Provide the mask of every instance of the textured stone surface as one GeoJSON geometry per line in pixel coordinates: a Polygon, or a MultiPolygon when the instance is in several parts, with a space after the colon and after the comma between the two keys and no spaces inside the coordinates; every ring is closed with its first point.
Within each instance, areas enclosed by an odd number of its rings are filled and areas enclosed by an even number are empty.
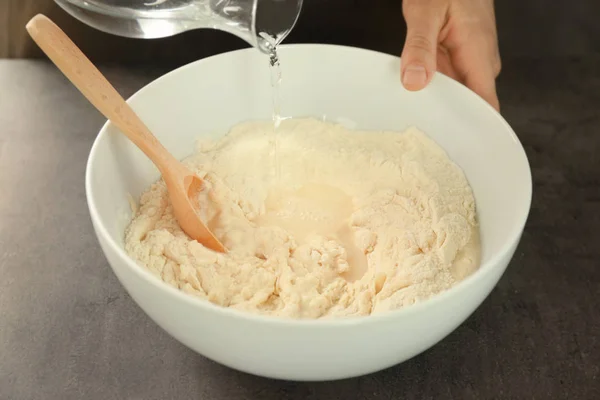
{"type": "MultiPolygon", "coordinates": [[[[530,219],[514,259],[497,288],[467,322],[429,351],[403,364],[370,376],[339,382],[313,384],[272,381],[238,373],[207,360],[177,343],[147,318],[123,290],[104,259],[93,233],[84,195],[84,167],[91,143],[104,120],[54,68],[45,62],[0,61],[0,291],[0,400],[138,399],[302,399],[600,399],[600,159],[600,57],[574,59],[507,60],[498,86],[504,113],[524,143],[533,170],[534,198],[530,219]]],[[[158,75],[160,71],[104,69],[123,94],[128,95],[158,75]]]]}

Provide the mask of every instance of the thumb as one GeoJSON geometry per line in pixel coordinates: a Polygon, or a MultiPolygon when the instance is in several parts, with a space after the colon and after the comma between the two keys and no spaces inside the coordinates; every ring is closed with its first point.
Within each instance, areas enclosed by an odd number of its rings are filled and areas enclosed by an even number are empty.
{"type": "Polygon", "coordinates": [[[445,16],[445,9],[444,2],[437,0],[403,0],[403,11],[407,26],[407,36],[401,59],[402,66],[401,68],[402,82],[405,88],[412,91],[421,90],[429,83],[436,69],[436,60],[439,34],[442,28],[445,16]]]}

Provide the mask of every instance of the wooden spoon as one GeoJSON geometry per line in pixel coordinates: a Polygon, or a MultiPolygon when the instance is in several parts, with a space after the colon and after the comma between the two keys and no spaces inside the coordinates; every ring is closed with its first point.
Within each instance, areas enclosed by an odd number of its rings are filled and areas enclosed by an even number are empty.
{"type": "Polygon", "coordinates": [[[38,14],[29,21],[26,28],[32,38],[62,72],[100,112],[114,124],[136,145],[147,155],[160,171],[166,184],[177,221],[185,233],[206,247],[219,252],[226,252],[225,248],[206,226],[198,214],[198,194],[203,185],[203,181],[169,153],[158,141],[126,102],[100,72],[60,28],[44,15],[38,14]]]}

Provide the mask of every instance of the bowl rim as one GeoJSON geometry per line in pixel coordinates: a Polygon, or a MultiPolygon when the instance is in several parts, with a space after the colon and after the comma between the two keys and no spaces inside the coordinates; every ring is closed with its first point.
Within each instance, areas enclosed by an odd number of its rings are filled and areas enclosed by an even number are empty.
{"type": "MultiPolygon", "coordinates": [[[[101,219],[97,210],[91,179],[100,141],[107,135],[108,128],[113,124],[109,121],[105,122],[96,137],[91,148],[86,165],[85,180],[85,189],[89,212],[98,236],[102,236],[110,248],[124,264],[128,268],[139,278],[158,290],[203,311],[233,318],[240,318],[247,321],[281,327],[334,327],[360,325],[388,321],[421,312],[425,308],[434,307],[438,304],[480,282],[499,260],[507,254],[520,239],[529,215],[533,193],[531,169],[527,155],[520,141],[514,131],[501,114],[478,95],[462,84],[436,71],[437,78],[448,81],[458,89],[475,100],[484,103],[492,114],[504,127],[506,131],[518,145],[518,150],[524,158],[527,169],[527,205],[520,210],[519,223],[514,225],[502,247],[487,261],[481,264],[475,272],[453,286],[427,299],[405,307],[376,314],[342,317],[330,317],[315,319],[298,319],[269,315],[257,314],[217,305],[208,300],[193,296],[171,286],[144,268],[126,253],[125,249],[114,240],[101,219]]],[[[253,48],[244,48],[207,57],[182,66],[160,76],[144,86],[127,99],[128,103],[136,98],[145,94],[149,87],[167,77],[187,69],[194,68],[217,57],[247,52],[258,51],[253,48]]],[[[284,52],[300,49],[317,49],[346,50],[371,53],[398,61],[399,57],[385,53],[358,47],[329,44],[316,44],[301,43],[297,44],[285,44],[278,47],[284,52]]],[[[107,261],[113,270],[111,263],[107,261]]]]}

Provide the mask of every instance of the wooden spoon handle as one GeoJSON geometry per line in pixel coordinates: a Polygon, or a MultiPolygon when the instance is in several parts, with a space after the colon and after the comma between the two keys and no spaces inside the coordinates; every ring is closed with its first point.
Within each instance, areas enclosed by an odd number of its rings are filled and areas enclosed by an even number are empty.
{"type": "Polygon", "coordinates": [[[29,21],[26,28],[32,38],[45,53],[63,73],[100,112],[117,126],[124,134],[148,156],[162,172],[175,162],[179,163],[159,142],[111,84],[60,28],[44,15],[38,14],[29,21]]]}

